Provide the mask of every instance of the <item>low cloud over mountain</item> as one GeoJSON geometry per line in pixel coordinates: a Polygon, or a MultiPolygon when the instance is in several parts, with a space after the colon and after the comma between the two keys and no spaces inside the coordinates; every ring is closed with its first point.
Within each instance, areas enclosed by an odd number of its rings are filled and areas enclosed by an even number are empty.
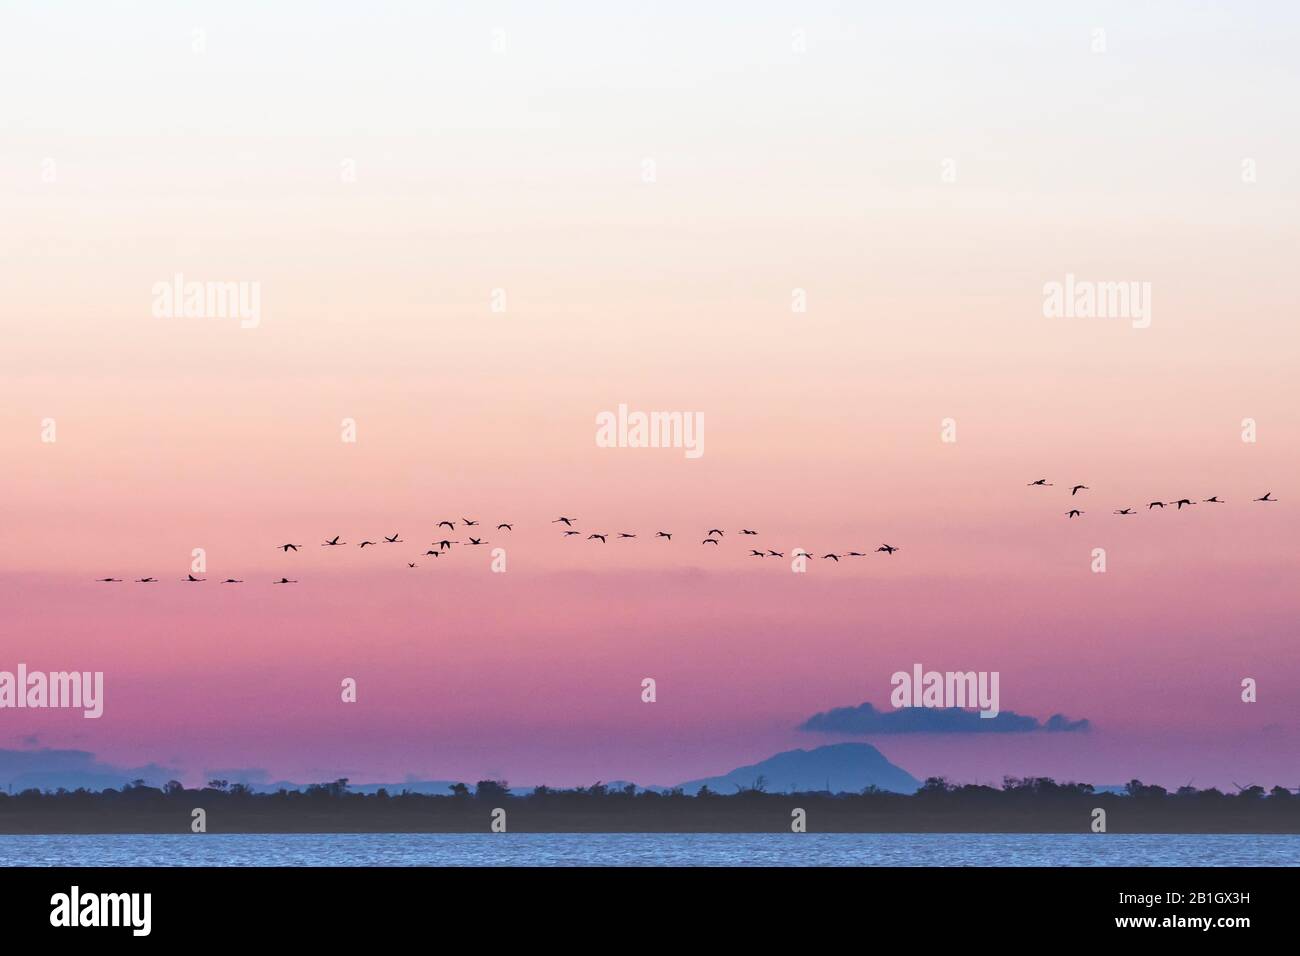
{"type": "Polygon", "coordinates": [[[951,708],[908,707],[885,711],[876,710],[871,703],[865,702],[856,707],[840,707],[815,714],[799,726],[798,730],[819,733],[853,735],[886,734],[944,734],[1054,732],[1087,732],[1091,725],[1087,719],[1071,720],[1059,713],[1043,720],[1005,710],[990,718],[981,717],[977,711],[951,708]]]}

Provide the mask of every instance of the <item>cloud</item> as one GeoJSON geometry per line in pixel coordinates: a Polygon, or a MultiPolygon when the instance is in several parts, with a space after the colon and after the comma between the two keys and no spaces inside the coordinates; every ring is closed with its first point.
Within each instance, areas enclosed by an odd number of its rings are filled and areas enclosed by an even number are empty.
{"type": "Polygon", "coordinates": [[[17,793],[25,789],[87,788],[92,789],[118,788],[136,779],[144,779],[148,785],[157,786],[181,775],[178,770],[153,763],[137,767],[122,767],[98,761],[93,753],[79,750],[41,748],[25,750],[0,749],[0,786],[17,793]]]}
{"type": "Polygon", "coordinates": [[[955,708],[936,708],[914,707],[885,711],[877,711],[870,702],[866,702],[856,707],[840,707],[815,714],[797,728],[802,731],[833,734],[859,735],[927,733],[933,734],[1054,732],[1086,732],[1091,729],[1088,719],[1071,720],[1060,714],[1054,714],[1043,723],[1031,716],[1004,711],[991,718],[980,717],[977,711],[955,708]]]}

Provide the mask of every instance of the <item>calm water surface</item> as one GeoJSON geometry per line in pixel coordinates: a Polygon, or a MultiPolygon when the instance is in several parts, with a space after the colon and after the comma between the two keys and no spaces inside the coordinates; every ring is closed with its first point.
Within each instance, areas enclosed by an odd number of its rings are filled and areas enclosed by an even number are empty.
{"type": "Polygon", "coordinates": [[[1030,865],[1077,866],[1294,866],[1300,863],[1300,835],[910,834],[418,834],[0,835],[0,865],[77,866],[257,866],[475,866],[479,865],[554,866],[598,865],[811,866],[1007,866],[1030,865]]]}

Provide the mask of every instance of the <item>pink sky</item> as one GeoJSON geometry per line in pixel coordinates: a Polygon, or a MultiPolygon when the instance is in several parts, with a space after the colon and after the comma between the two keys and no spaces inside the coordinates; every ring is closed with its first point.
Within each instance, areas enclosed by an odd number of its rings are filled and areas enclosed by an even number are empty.
{"type": "Polygon", "coordinates": [[[870,24],[816,3],[805,12],[810,52],[789,53],[790,24],[768,9],[723,34],[711,20],[589,11],[581,18],[501,7],[510,52],[497,55],[477,14],[406,28],[329,9],[298,19],[231,6],[206,10],[207,50],[191,52],[191,22],[157,15],[145,30],[27,10],[0,41],[0,81],[28,89],[1,138],[0,348],[0,666],[105,671],[105,717],[0,710],[0,746],[80,747],[116,764],[166,763],[196,782],[207,768],[252,767],[289,780],[506,777],[519,783],[676,782],[832,740],[793,729],[816,711],[888,700],[890,673],[912,666],[1000,671],[1003,710],[1090,719],[1091,734],[872,737],[885,754],[913,774],[981,781],[1031,773],[1101,782],[1300,784],[1300,663],[1295,644],[1300,442],[1294,280],[1298,136],[1278,119],[1295,102],[1294,25],[1209,9],[1192,22],[1107,6],[1108,53],[1090,53],[1092,22],[1026,5],[1013,27],[893,12],[870,24]],[[152,316],[151,287],[179,272],[194,280],[260,282],[262,324],[152,316]],[[1153,320],[1044,318],[1042,286],[1069,272],[1084,280],[1151,282],[1153,320]],[[596,448],[595,415],[618,407],[702,413],[706,451],[596,448]],[[420,560],[440,518],[513,521],[506,574],[490,573],[488,550],[420,560]],[[886,540],[903,550],[792,574],[787,561],[751,558],[732,532],[716,550],[698,542],[713,527],[759,529],[762,548],[871,551],[886,540]],[[1111,509],[1216,493],[1229,503],[1120,518],[1111,509]],[[636,542],[562,540],[551,518],[575,514],[583,531],[638,532],[636,542]],[[400,531],[408,545],[323,550],[327,535],[354,542],[400,531]],[[194,547],[207,549],[209,583],[181,585],[194,547]],[[163,578],[157,586],[94,584],[102,576],[163,578]],[[339,701],[341,678],[359,680],[357,704],[339,701]],[[1259,702],[1240,702],[1241,678],[1258,680],[1259,702]],[[658,680],[658,702],[640,703],[641,678],[658,680]],[[358,443],[340,442],[341,419],[357,420],[358,443]],[[808,312],[791,312],[792,289],[807,290],[808,312]],[[1096,547],[1107,549],[1107,573],[1089,570],[1096,547]],[[957,421],[957,442],[939,441],[944,418],[957,421]],[[1258,441],[1241,441],[1242,419],[1257,421],[1258,441]],[[585,29],[623,42],[584,44],[585,29]]]}

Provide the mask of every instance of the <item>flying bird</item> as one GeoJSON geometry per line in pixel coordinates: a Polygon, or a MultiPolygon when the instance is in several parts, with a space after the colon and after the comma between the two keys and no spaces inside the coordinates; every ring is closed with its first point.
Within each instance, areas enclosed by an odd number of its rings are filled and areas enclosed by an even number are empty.
{"type": "Polygon", "coordinates": [[[371,545],[375,545],[376,543],[369,540],[365,540],[359,544],[359,547],[363,549],[366,546],[371,545]]]}
{"type": "Polygon", "coordinates": [[[497,526],[497,530],[505,529],[510,531],[514,530],[512,524],[506,523],[502,523],[497,526]]]}
{"type": "Polygon", "coordinates": [[[185,582],[190,583],[196,583],[201,582],[207,579],[202,579],[196,578],[193,574],[189,574],[186,579],[181,579],[185,582]]]}
{"type": "Polygon", "coordinates": [[[563,523],[567,526],[571,526],[573,521],[577,519],[574,518],[566,517],[561,516],[550,523],[563,523]]]}
{"type": "Polygon", "coordinates": [[[709,536],[716,534],[720,537],[724,535],[724,531],[717,529],[711,529],[708,533],[709,536]]]}
{"type": "Polygon", "coordinates": [[[432,556],[436,557],[440,556],[441,552],[434,550],[430,550],[425,552],[425,556],[432,556]]]}
{"type": "Polygon", "coordinates": [[[1148,504],[1148,511],[1155,507],[1161,507],[1162,509],[1165,507],[1165,503],[1160,501],[1154,501],[1148,504]]]}
{"type": "Polygon", "coordinates": [[[716,545],[718,544],[718,539],[710,537],[703,540],[702,544],[712,543],[716,545]]]}
{"type": "Polygon", "coordinates": [[[450,530],[454,530],[455,524],[453,521],[448,521],[444,520],[439,522],[436,526],[437,527],[447,526],[450,530]]]}
{"type": "Polygon", "coordinates": [[[439,550],[449,550],[452,545],[460,542],[457,541],[444,540],[435,543],[439,545],[439,550]]]}
{"type": "Polygon", "coordinates": [[[243,581],[238,579],[226,579],[221,583],[225,584],[230,583],[243,583],[243,581]]]}
{"type": "Polygon", "coordinates": [[[1178,499],[1175,503],[1178,507],[1178,511],[1185,505],[1192,506],[1190,505],[1194,504],[1190,499],[1182,498],[1184,499],[1178,499]]]}
{"type": "Polygon", "coordinates": [[[482,539],[470,537],[468,543],[470,545],[481,545],[485,543],[482,539]]]}
{"type": "Polygon", "coordinates": [[[761,557],[759,558],[765,557],[765,552],[758,550],[751,550],[751,555],[761,557]]]}
{"type": "Polygon", "coordinates": [[[99,582],[104,583],[111,582],[115,582],[120,583],[122,579],[111,578],[113,577],[109,577],[101,579],[95,579],[99,582]]]}
{"type": "Polygon", "coordinates": [[[295,580],[291,580],[283,577],[277,581],[271,582],[274,584],[280,584],[299,583],[295,580]]]}
{"type": "Polygon", "coordinates": [[[339,540],[341,536],[336,535],[334,538],[326,540],[321,546],[338,546],[346,543],[339,540]]]}
{"type": "Polygon", "coordinates": [[[1080,490],[1090,490],[1086,485],[1079,484],[1072,487],[1071,492],[1072,496],[1076,494],[1080,490]]]}
{"type": "Polygon", "coordinates": [[[1129,515],[1134,514],[1133,508],[1124,508],[1126,509],[1117,510],[1112,513],[1120,515],[1129,515]]]}
{"type": "Polygon", "coordinates": [[[384,541],[387,543],[401,543],[400,533],[395,533],[392,537],[384,536],[384,541]]]}
{"type": "Polygon", "coordinates": [[[637,535],[633,533],[619,533],[618,538],[623,539],[633,539],[637,537],[637,535]]]}
{"type": "Polygon", "coordinates": [[[1267,502],[1276,501],[1277,499],[1271,497],[1271,492],[1266,492],[1266,494],[1260,498],[1254,499],[1254,501],[1261,502],[1267,502]]]}
{"type": "Polygon", "coordinates": [[[408,568],[415,568],[418,566],[414,563],[412,563],[408,562],[408,568]]]}
{"type": "Polygon", "coordinates": [[[478,521],[465,518],[462,518],[462,523],[466,526],[475,526],[479,524],[478,521]]]}
{"type": "Polygon", "coordinates": [[[839,555],[832,553],[827,554],[823,555],[823,559],[832,559],[838,563],[839,559],[839,555]]]}
{"type": "Polygon", "coordinates": [[[1072,509],[1066,513],[1068,518],[1073,518],[1077,516],[1080,516],[1083,512],[1077,509],[1072,509]]]}
{"type": "Polygon", "coordinates": [[[1203,503],[1226,503],[1218,499],[1217,495],[1203,500],[1203,503]]]}
{"type": "Polygon", "coordinates": [[[666,539],[671,540],[673,534],[661,531],[660,531],[656,533],[656,537],[661,537],[666,539]]]}
{"type": "Polygon", "coordinates": [[[588,540],[595,539],[599,539],[602,543],[602,544],[606,543],[607,534],[595,534],[595,533],[588,536],[588,540]]]}
{"type": "Polygon", "coordinates": [[[144,577],[146,578],[137,579],[135,583],[157,583],[157,579],[150,577],[144,577]]]}
{"type": "Polygon", "coordinates": [[[745,535],[757,535],[759,532],[747,529],[742,529],[741,533],[745,535]]]}
{"type": "Polygon", "coordinates": [[[772,556],[784,557],[784,553],[768,549],[768,554],[772,556]]]}
{"type": "Polygon", "coordinates": [[[890,555],[899,549],[893,546],[885,544],[875,550],[878,552],[884,552],[890,555]]]}
{"type": "Polygon", "coordinates": [[[562,532],[562,536],[576,536],[581,535],[579,531],[567,530],[562,532]]]}
{"type": "Polygon", "coordinates": [[[1041,478],[1028,484],[1028,486],[1052,486],[1045,478],[1041,478]]]}
{"type": "Polygon", "coordinates": [[[288,551],[292,550],[296,552],[301,545],[287,543],[277,547],[277,548],[287,553],[288,551]]]}
{"type": "Polygon", "coordinates": [[[864,553],[853,551],[847,552],[847,556],[865,556],[864,553]]]}

